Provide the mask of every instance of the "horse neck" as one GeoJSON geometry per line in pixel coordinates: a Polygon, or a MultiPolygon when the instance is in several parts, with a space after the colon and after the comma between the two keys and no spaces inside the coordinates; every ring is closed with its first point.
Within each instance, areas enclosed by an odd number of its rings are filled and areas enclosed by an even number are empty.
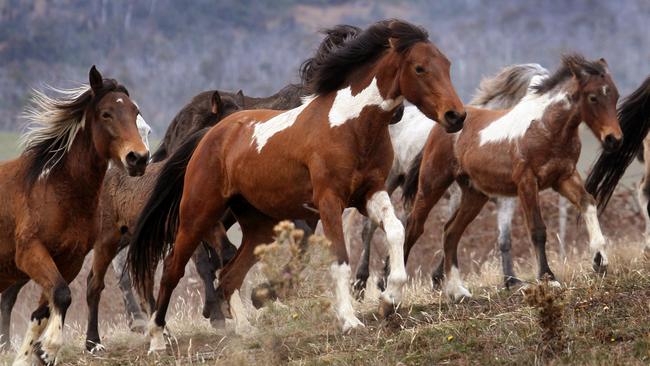
{"type": "Polygon", "coordinates": [[[582,121],[582,117],[580,113],[580,109],[578,103],[571,103],[569,108],[561,107],[557,103],[550,106],[547,109],[546,113],[550,113],[548,109],[557,108],[557,111],[550,111],[553,118],[550,118],[545,122],[549,128],[549,132],[558,137],[552,140],[559,144],[571,144],[579,135],[579,127],[582,121]]]}
{"type": "Polygon", "coordinates": [[[277,110],[291,109],[299,106],[301,102],[301,97],[305,95],[305,91],[303,86],[298,84],[289,84],[274,94],[268,97],[263,97],[261,98],[244,96],[244,108],[261,109],[279,109],[277,110]]]}
{"type": "MultiPolygon", "coordinates": [[[[385,56],[373,65],[361,69],[351,75],[351,78],[360,80],[349,84],[353,96],[357,96],[361,93],[369,93],[373,87],[372,84],[375,83],[379,93],[375,95],[375,99],[371,108],[364,108],[363,118],[356,118],[346,123],[352,130],[360,144],[367,151],[371,151],[374,146],[382,143],[381,138],[385,137],[389,138],[388,129],[389,123],[396,107],[402,102],[403,98],[397,89],[393,88],[396,83],[398,68],[393,62],[392,56],[385,56]],[[384,106],[389,108],[387,110],[383,108],[381,102],[384,106]]],[[[342,92],[340,89],[337,95],[342,92]]]]}
{"type": "Polygon", "coordinates": [[[108,160],[100,155],[94,144],[92,130],[92,121],[87,120],[85,127],[79,131],[63,162],[63,169],[65,184],[71,187],[70,192],[75,192],[76,195],[85,195],[91,197],[98,197],[100,189],[108,167],[108,160]]]}

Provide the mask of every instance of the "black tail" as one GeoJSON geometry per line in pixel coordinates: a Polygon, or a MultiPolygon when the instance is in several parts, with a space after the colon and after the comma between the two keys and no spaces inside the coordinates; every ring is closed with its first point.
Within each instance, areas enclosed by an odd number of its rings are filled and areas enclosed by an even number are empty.
{"type": "Polygon", "coordinates": [[[616,186],[628,167],[643,145],[643,141],[650,128],[650,77],[648,77],[637,90],[630,94],[618,108],[618,116],[623,135],[623,144],[616,152],[607,152],[603,151],[593,166],[584,187],[596,198],[599,210],[604,210],[612,195],[616,186]]]}
{"type": "Polygon", "coordinates": [[[158,262],[162,260],[174,243],[178,225],[179,206],[183,191],[184,179],[187,165],[196,147],[209,128],[205,128],[194,133],[179,147],[165,163],[156,181],[154,188],[141,212],[136,225],[128,253],[127,266],[131,273],[133,284],[137,287],[141,294],[151,291],[148,287],[153,285],[153,277],[158,262]]]}
{"type": "Polygon", "coordinates": [[[404,181],[402,185],[402,193],[404,205],[408,207],[411,206],[415,198],[418,189],[420,170],[420,166],[422,162],[424,149],[422,149],[414,159],[405,177],[404,181]]]}

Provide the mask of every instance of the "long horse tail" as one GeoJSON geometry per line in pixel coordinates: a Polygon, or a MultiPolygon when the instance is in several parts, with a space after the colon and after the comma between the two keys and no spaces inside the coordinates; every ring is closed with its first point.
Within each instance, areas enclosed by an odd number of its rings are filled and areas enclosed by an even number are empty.
{"type": "Polygon", "coordinates": [[[339,47],[347,41],[357,36],[362,30],[356,26],[348,25],[338,25],[331,28],[321,30],[320,32],[325,35],[325,37],[317,49],[313,57],[306,59],[301,65],[299,71],[302,85],[309,85],[313,75],[313,67],[314,63],[330,54],[333,50],[339,47]]]}
{"type": "Polygon", "coordinates": [[[141,294],[145,294],[153,289],[147,288],[153,284],[153,277],[157,265],[164,257],[173,245],[178,227],[180,202],[182,197],[186,168],[199,142],[209,129],[208,127],[191,134],[164,164],[156,181],[155,186],[141,212],[129,248],[127,262],[128,269],[131,274],[133,283],[138,289],[141,294]]]}
{"type": "Polygon", "coordinates": [[[514,107],[527,93],[534,77],[542,78],[548,76],[550,72],[538,64],[516,64],[504,68],[493,77],[485,78],[481,81],[470,104],[476,107],[490,109],[506,109],[514,107]]]}
{"type": "Polygon", "coordinates": [[[420,168],[423,158],[424,149],[422,149],[416,156],[413,160],[404,179],[402,186],[402,195],[403,201],[406,207],[410,207],[414,201],[418,188],[420,172],[420,168]]]}
{"type": "Polygon", "coordinates": [[[621,129],[624,137],[622,146],[617,151],[611,152],[603,151],[594,164],[586,180],[585,189],[595,197],[600,211],[605,209],[619,181],[634,158],[642,148],[644,139],[650,129],[650,76],[633,93],[626,97],[618,109],[618,116],[621,129]]]}

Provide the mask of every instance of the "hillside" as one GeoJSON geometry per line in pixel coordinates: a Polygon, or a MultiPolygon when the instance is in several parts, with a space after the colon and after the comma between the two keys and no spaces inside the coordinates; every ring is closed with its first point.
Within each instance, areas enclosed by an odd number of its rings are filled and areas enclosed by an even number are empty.
{"type": "Polygon", "coordinates": [[[510,63],[537,62],[552,70],[557,64],[561,53],[576,50],[592,58],[606,57],[623,96],[628,93],[650,73],[650,39],[647,35],[650,4],[643,0],[615,2],[601,0],[561,1],[529,1],[507,0],[496,2],[478,0],[442,1],[378,1],[311,0],[307,1],[227,0],[223,1],[195,0],[188,3],[170,0],[137,1],[133,0],[95,1],[73,0],[0,0],[0,129],[17,131],[22,123],[17,117],[27,99],[30,88],[40,88],[45,84],[69,86],[86,81],[88,68],[94,63],[107,75],[118,79],[127,85],[157,135],[161,135],[174,114],[196,93],[212,88],[231,90],[243,89],[248,95],[268,95],[288,83],[297,81],[297,68],[319,43],[318,29],[340,23],[349,23],[363,26],[382,18],[400,17],[422,25],[429,30],[431,37],[453,62],[452,76],[462,98],[467,101],[481,78],[510,63]]]}

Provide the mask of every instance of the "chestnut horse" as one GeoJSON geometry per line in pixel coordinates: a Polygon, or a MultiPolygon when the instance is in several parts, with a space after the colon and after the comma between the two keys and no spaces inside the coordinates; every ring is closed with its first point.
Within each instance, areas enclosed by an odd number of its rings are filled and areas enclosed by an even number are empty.
{"type": "Polygon", "coordinates": [[[497,111],[467,107],[469,115],[462,133],[455,136],[446,134],[437,128],[433,129],[425,146],[420,165],[415,164],[407,179],[404,195],[407,201],[415,199],[407,223],[405,249],[405,261],[415,241],[422,234],[424,222],[431,208],[455,180],[462,189],[461,203],[444,227],[444,292],[455,299],[471,295],[462,283],[458,268],[457,245],[466,227],[478,214],[490,196],[518,196],[523,210],[529,234],[535,247],[539,266],[539,277],[548,276],[551,280],[555,279],[546,259],[546,229],[541,214],[538,195],[541,190],[552,188],[565,197],[578,208],[585,220],[593,253],[593,267],[599,273],[605,273],[608,262],[604,238],[601,232],[594,199],[585,189],[576,168],[581,148],[578,127],[584,121],[608,151],[621,146],[623,136],[616,115],[617,90],[604,60],[590,62],[578,55],[564,57],[560,69],[549,77],[534,81],[528,94],[512,109],[497,111]]]}
{"type": "Polygon", "coordinates": [[[285,112],[266,110],[244,111],[233,114],[214,127],[201,139],[184,144],[166,163],[140,219],[129,252],[128,264],[134,279],[142,290],[158,261],[173,247],[165,261],[155,312],[150,323],[151,351],[165,349],[164,329],[166,313],[172,292],[182,276],[186,264],[197,245],[227,208],[233,211],[243,231],[243,241],[234,259],[220,272],[219,284],[225,316],[230,314],[228,303],[256,259],[253,254],[255,246],[272,240],[272,228],[278,220],[300,218],[314,221],[320,218],[337,260],[331,267],[335,287],[337,311],[345,332],[362,324],[354,313],[350,293],[350,268],[341,225],[341,215],[344,208],[352,206],[383,224],[394,260],[386,291],[381,296],[386,310],[401,302],[401,291],[406,279],[402,258],[403,228],[383,187],[391,165],[393,152],[388,132],[388,123],[394,111],[405,99],[417,106],[429,117],[441,123],[451,132],[461,129],[466,114],[449,78],[450,61],[429,41],[425,31],[406,22],[394,20],[378,22],[312,64],[314,76],[311,82],[315,95],[306,99],[300,107],[285,112]]]}
{"type": "Polygon", "coordinates": [[[85,257],[92,247],[99,228],[99,217],[97,210],[102,182],[110,162],[134,175],[143,175],[150,154],[138,130],[139,110],[124,87],[111,79],[104,79],[93,65],[89,72],[90,87],[61,91],[62,97],[58,100],[35,91],[32,107],[25,113],[32,123],[31,128],[24,137],[25,150],[19,158],[0,164],[0,193],[5,203],[0,210],[0,232],[3,236],[0,245],[0,292],[19,281],[31,278],[42,288],[42,295],[14,364],[27,365],[37,362],[53,365],[63,341],[63,325],[67,309],[71,302],[71,293],[68,285],[80,270],[85,257]]]}
{"type": "Polygon", "coordinates": [[[646,256],[650,256],[650,137],[648,133],[650,129],[650,77],[648,77],[637,89],[624,99],[618,109],[618,116],[625,138],[625,146],[613,152],[605,152],[598,158],[586,180],[585,187],[596,198],[600,212],[605,209],[618,183],[636,155],[641,156],[645,164],[645,173],[638,186],[638,201],[645,220],[645,230],[644,251],[646,256]]]}
{"type": "MultiPolygon", "coordinates": [[[[405,108],[403,116],[399,122],[389,127],[392,144],[395,151],[395,159],[386,183],[387,192],[391,195],[396,189],[402,185],[409,168],[426,143],[429,134],[435,123],[420,112],[414,107],[410,106],[405,108]]],[[[511,108],[523,98],[534,76],[546,76],[549,72],[538,64],[519,64],[506,67],[493,77],[482,80],[473,99],[469,105],[477,108],[498,109],[504,109],[511,108]]],[[[499,214],[498,226],[499,230],[499,247],[508,249],[502,251],[503,272],[507,283],[515,277],[512,268],[512,259],[509,252],[510,242],[510,227],[512,216],[508,216],[513,206],[508,198],[499,198],[497,202],[499,214]],[[503,220],[503,216],[507,216],[508,220],[503,220]]],[[[363,247],[357,267],[354,285],[355,294],[358,298],[362,297],[369,276],[370,246],[373,234],[378,227],[370,220],[365,217],[363,221],[362,242],[363,247]]],[[[451,213],[455,209],[454,205],[458,200],[453,196],[450,203],[451,213]]],[[[379,282],[379,288],[383,289],[384,284],[383,275],[379,282]]]]}

